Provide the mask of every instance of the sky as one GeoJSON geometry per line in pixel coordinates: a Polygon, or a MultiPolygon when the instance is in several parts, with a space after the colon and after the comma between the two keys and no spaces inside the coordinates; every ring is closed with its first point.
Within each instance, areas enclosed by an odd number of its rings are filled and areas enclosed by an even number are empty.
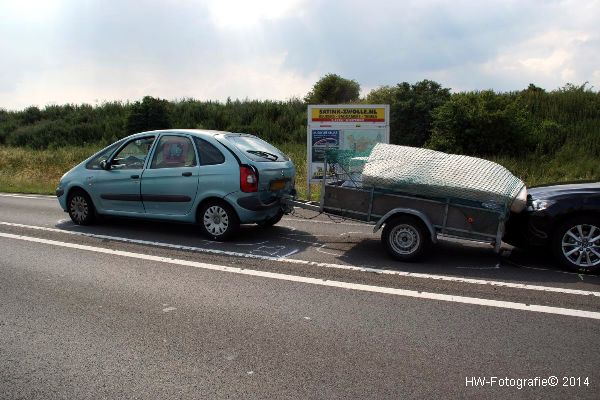
{"type": "Polygon", "coordinates": [[[147,95],[173,100],[188,98],[223,101],[228,98],[285,100],[294,97],[303,98],[318,79],[329,72],[359,82],[363,96],[378,86],[431,79],[455,91],[494,89],[498,91],[520,90],[533,83],[550,91],[571,83],[580,85],[586,82],[596,90],[600,90],[600,0],[446,0],[161,0],[0,0],[0,109],[17,110],[32,105],[75,103],[99,104],[105,101],[135,101],[147,95]]]}

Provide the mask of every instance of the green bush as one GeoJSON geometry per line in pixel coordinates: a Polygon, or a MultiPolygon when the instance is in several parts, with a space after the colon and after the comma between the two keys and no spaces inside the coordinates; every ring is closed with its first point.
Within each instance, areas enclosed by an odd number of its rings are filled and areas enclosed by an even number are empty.
{"type": "Polygon", "coordinates": [[[537,154],[544,155],[553,155],[564,145],[567,139],[566,130],[558,123],[552,120],[543,120],[534,130],[533,140],[537,154]]]}
{"type": "Polygon", "coordinates": [[[450,99],[450,90],[433,81],[425,80],[412,84],[404,82],[393,87],[385,86],[373,90],[367,95],[366,102],[370,104],[390,104],[390,133],[391,143],[419,147],[423,146],[430,139],[432,119],[432,111],[444,104],[450,99]]]}
{"type": "Polygon", "coordinates": [[[165,100],[157,99],[150,96],[145,96],[141,102],[137,102],[132,105],[126,123],[126,129],[129,134],[145,131],[170,128],[171,124],[169,116],[169,102],[165,100]]]}
{"type": "Polygon", "coordinates": [[[360,91],[360,86],[357,81],[346,79],[336,74],[327,74],[316,82],[314,86],[304,99],[307,104],[340,104],[358,102],[360,91]]]}
{"type": "MultiPolygon", "coordinates": [[[[433,81],[424,80],[413,84],[403,82],[394,86],[384,86],[370,92],[363,102],[390,104],[391,143],[418,146],[427,145],[437,149],[458,153],[498,156],[520,156],[525,152],[551,157],[579,151],[582,157],[600,157],[600,92],[595,92],[585,85],[567,85],[551,92],[532,85],[523,91],[508,93],[496,93],[489,91],[450,94],[448,89],[433,81]],[[566,153],[562,150],[567,147],[573,148],[566,153]]],[[[293,98],[287,101],[231,100],[224,102],[187,99],[171,102],[149,97],[137,102],[109,102],[96,105],[82,104],[49,105],[44,108],[30,107],[20,111],[8,111],[0,108],[0,144],[42,148],[91,144],[99,146],[113,142],[130,133],[159,128],[200,128],[252,133],[272,142],[304,144],[306,140],[306,103],[301,99],[293,98]]],[[[312,95],[317,88],[323,101],[344,102],[358,99],[355,89],[358,83],[336,76],[315,83],[312,95]],[[352,92],[351,97],[339,96],[339,88],[344,86],[352,92]],[[328,86],[330,80],[341,84],[328,86]]]]}
{"type": "Polygon", "coordinates": [[[32,125],[23,126],[8,134],[6,138],[6,143],[10,146],[30,147],[36,149],[43,149],[48,148],[51,144],[60,146],[66,144],[66,140],[69,130],[69,125],[63,120],[55,121],[44,120],[32,125]]]}
{"type": "Polygon", "coordinates": [[[433,113],[433,128],[431,137],[428,143],[428,147],[447,152],[471,155],[520,155],[526,153],[532,145],[532,124],[529,119],[529,115],[523,106],[510,95],[497,94],[492,91],[475,92],[454,94],[449,101],[437,108],[433,113]]]}

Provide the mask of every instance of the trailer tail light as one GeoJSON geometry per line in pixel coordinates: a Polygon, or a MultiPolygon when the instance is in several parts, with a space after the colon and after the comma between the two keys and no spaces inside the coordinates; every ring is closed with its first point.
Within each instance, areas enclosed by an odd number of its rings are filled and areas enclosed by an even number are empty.
{"type": "Polygon", "coordinates": [[[258,178],[257,174],[251,167],[243,164],[240,168],[240,187],[243,192],[249,193],[258,191],[258,178]]]}

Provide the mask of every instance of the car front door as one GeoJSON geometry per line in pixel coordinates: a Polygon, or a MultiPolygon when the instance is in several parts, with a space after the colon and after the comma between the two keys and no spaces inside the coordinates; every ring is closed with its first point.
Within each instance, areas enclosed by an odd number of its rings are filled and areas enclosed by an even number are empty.
{"type": "Polygon", "coordinates": [[[99,202],[101,210],[111,212],[145,213],[141,199],[140,186],[141,178],[147,156],[155,139],[154,135],[133,139],[126,143],[112,158],[107,161],[109,167],[105,170],[98,171],[93,179],[93,197],[99,202]]]}
{"type": "Polygon", "coordinates": [[[160,137],[153,153],[152,160],[142,174],[141,185],[142,200],[147,214],[158,215],[175,215],[180,216],[188,214],[191,210],[197,192],[199,175],[198,159],[191,139],[185,135],[167,134],[160,137]]]}

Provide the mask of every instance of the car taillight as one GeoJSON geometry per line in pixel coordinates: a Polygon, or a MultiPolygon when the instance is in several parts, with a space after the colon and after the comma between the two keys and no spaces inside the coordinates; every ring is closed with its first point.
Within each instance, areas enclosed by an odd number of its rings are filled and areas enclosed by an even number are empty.
{"type": "Polygon", "coordinates": [[[258,179],[257,175],[254,170],[250,167],[243,164],[240,168],[240,187],[242,191],[247,193],[254,192],[258,192],[258,179]]]}

